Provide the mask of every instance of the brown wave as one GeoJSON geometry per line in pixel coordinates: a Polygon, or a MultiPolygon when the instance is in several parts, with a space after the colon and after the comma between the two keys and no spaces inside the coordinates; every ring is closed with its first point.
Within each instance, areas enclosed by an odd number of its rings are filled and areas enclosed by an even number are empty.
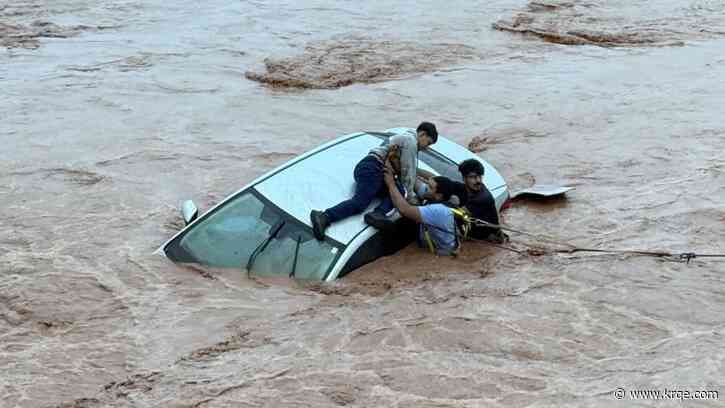
{"type": "Polygon", "coordinates": [[[92,408],[100,406],[101,402],[99,399],[93,398],[80,398],[73,401],[65,402],[55,406],[55,408],[92,408]]]}
{"type": "Polygon", "coordinates": [[[80,169],[74,169],[58,168],[48,170],[49,176],[58,175],[62,175],[67,181],[84,186],[90,186],[99,183],[108,177],[99,174],[92,171],[80,169]]]}
{"type": "Polygon", "coordinates": [[[17,48],[36,49],[40,47],[40,38],[67,38],[76,36],[85,31],[99,28],[95,27],[81,25],[73,26],[62,26],[46,21],[36,21],[28,25],[18,24],[16,25],[0,23],[0,46],[8,48],[17,48]]]}
{"type": "Polygon", "coordinates": [[[61,176],[65,181],[84,186],[91,186],[99,183],[109,178],[108,177],[89,170],[60,167],[58,168],[52,168],[28,170],[23,170],[11,172],[10,175],[17,176],[26,176],[43,175],[43,178],[51,178],[61,176]]]}
{"type": "Polygon", "coordinates": [[[144,374],[135,374],[128,377],[124,380],[111,382],[103,386],[101,391],[98,396],[100,398],[81,398],[71,401],[63,402],[55,406],[57,408],[89,408],[107,406],[111,403],[120,399],[125,399],[134,394],[150,393],[164,376],[160,371],[152,371],[144,374]]]}
{"type": "Polygon", "coordinates": [[[68,66],[64,69],[71,71],[82,72],[94,72],[113,67],[122,72],[137,71],[141,71],[146,70],[155,65],[152,55],[147,53],[142,53],[142,54],[91,65],[76,65],[68,66]]]}
{"type": "Polygon", "coordinates": [[[198,349],[186,356],[181,358],[180,361],[201,361],[208,360],[227,352],[239,350],[243,348],[253,348],[272,343],[271,339],[267,337],[259,338],[250,337],[251,331],[242,331],[232,335],[225,340],[208,347],[198,349]]]}
{"type": "Polygon", "coordinates": [[[26,1],[24,2],[14,2],[17,4],[10,4],[0,5],[0,17],[4,18],[30,16],[38,16],[47,11],[38,1],[26,1]]]}
{"type": "Polygon", "coordinates": [[[265,72],[246,71],[246,78],[275,87],[286,88],[334,89],[358,83],[372,83],[395,79],[411,74],[430,72],[447,65],[453,64],[462,59],[474,57],[473,48],[459,44],[439,44],[427,45],[406,41],[380,41],[362,38],[354,38],[334,41],[329,41],[308,45],[303,53],[297,56],[280,59],[268,58],[264,60],[265,72]]]}
{"type": "Polygon", "coordinates": [[[334,403],[340,406],[345,406],[353,403],[357,400],[356,394],[360,392],[360,388],[349,384],[342,384],[334,386],[322,388],[320,392],[326,396],[334,403]]]}
{"type": "Polygon", "coordinates": [[[567,2],[555,1],[530,1],[525,11],[519,12],[507,19],[502,19],[493,23],[493,29],[516,33],[538,38],[547,42],[568,45],[593,45],[607,47],[638,46],[671,46],[684,45],[682,39],[700,35],[705,32],[699,29],[689,33],[681,31],[682,27],[687,29],[688,24],[683,24],[682,18],[674,17],[659,20],[637,19],[627,19],[621,16],[615,16],[596,3],[576,1],[567,2]]]}
{"type": "Polygon", "coordinates": [[[486,132],[480,135],[473,137],[467,146],[470,151],[474,153],[479,153],[487,150],[494,145],[505,143],[524,142],[531,138],[539,138],[548,137],[547,133],[521,128],[510,128],[491,132],[486,132]]]}
{"type": "Polygon", "coordinates": [[[17,295],[0,295],[0,323],[4,326],[10,326],[17,327],[32,319],[32,312],[28,307],[26,301],[17,295]]]}

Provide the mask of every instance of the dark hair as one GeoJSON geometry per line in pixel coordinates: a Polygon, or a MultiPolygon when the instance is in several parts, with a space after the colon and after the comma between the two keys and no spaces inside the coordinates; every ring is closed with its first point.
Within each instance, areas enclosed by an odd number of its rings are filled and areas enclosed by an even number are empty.
{"type": "Polygon", "coordinates": [[[468,194],[464,183],[459,182],[455,181],[452,181],[454,187],[453,191],[453,195],[457,196],[459,200],[459,207],[463,207],[467,205],[468,201],[468,194]]]}
{"type": "Polygon", "coordinates": [[[441,201],[448,201],[452,195],[456,194],[457,190],[455,182],[451,180],[446,177],[441,176],[432,177],[436,184],[436,193],[441,194],[442,198],[441,201]]]}
{"type": "Polygon", "coordinates": [[[470,174],[470,173],[474,173],[482,176],[484,173],[484,168],[482,164],[478,160],[474,159],[467,159],[459,164],[458,169],[464,178],[470,174]]]}
{"type": "Polygon", "coordinates": [[[438,133],[436,127],[433,123],[427,122],[422,122],[417,128],[416,133],[423,131],[424,132],[432,139],[432,143],[436,143],[438,138],[438,133]]]}

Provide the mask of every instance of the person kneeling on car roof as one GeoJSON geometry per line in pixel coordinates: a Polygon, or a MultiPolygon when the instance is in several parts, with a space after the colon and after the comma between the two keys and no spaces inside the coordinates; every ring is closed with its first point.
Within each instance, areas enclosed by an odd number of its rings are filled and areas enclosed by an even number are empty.
{"type": "Polygon", "coordinates": [[[399,165],[400,180],[407,193],[407,198],[410,203],[417,204],[417,199],[414,193],[418,160],[418,151],[426,149],[437,141],[438,133],[434,124],[427,122],[422,122],[418,127],[415,135],[405,134],[393,136],[388,142],[371,150],[356,166],[354,170],[355,192],[353,197],[323,211],[312,210],[310,214],[310,220],[315,238],[319,240],[324,240],[325,230],[333,223],[363,212],[377,196],[382,198],[380,205],[373,211],[365,215],[364,221],[371,225],[376,222],[382,222],[393,208],[383,181],[383,169],[392,152],[399,154],[399,165]]]}

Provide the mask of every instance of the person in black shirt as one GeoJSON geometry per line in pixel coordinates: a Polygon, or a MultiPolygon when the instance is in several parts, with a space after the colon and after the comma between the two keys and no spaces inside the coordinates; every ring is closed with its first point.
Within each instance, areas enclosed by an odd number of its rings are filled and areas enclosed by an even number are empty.
{"type": "MultiPolygon", "coordinates": [[[[483,183],[484,167],[478,160],[472,159],[467,159],[459,164],[458,168],[464,180],[465,193],[465,198],[461,197],[461,203],[468,211],[472,217],[485,221],[492,224],[499,224],[499,216],[495,201],[492,195],[483,183]]],[[[469,233],[469,236],[476,239],[483,239],[501,243],[506,242],[508,237],[503,231],[497,228],[478,226],[474,226],[469,233]]]]}

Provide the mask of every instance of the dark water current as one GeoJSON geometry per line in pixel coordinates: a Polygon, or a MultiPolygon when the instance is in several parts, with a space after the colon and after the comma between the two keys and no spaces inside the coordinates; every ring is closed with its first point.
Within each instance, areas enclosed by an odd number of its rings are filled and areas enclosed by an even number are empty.
{"type": "Polygon", "coordinates": [[[725,253],[725,2],[712,0],[411,2],[235,1],[11,1],[0,4],[0,400],[1,407],[569,407],[662,406],[663,401],[614,400],[616,387],[720,391],[720,400],[683,402],[694,406],[721,407],[725,392],[725,260],[695,259],[688,265],[643,257],[583,254],[527,256],[477,243],[468,244],[458,259],[435,259],[414,247],[374,263],[331,285],[249,280],[241,271],[207,270],[177,266],[152,252],[180,227],[177,205],[191,197],[205,209],[269,169],[340,134],[434,121],[449,138],[472,147],[499,169],[514,188],[538,182],[576,185],[568,200],[517,205],[504,213],[507,225],[585,246],[725,253]]]}

